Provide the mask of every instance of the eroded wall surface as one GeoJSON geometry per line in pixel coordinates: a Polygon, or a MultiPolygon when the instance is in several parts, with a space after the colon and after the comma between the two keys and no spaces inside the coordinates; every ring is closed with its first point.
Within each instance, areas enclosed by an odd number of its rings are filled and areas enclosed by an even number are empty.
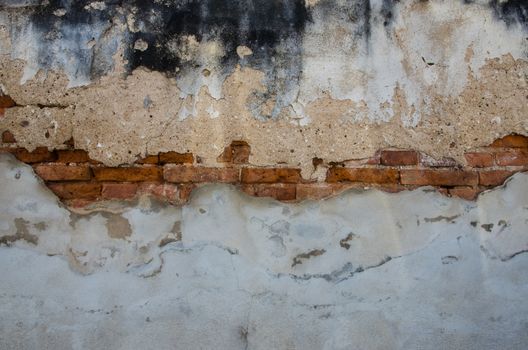
{"type": "Polygon", "coordinates": [[[493,139],[513,132],[526,135],[528,54],[527,5],[525,1],[424,1],[356,0],[212,1],[69,1],[3,0],[0,12],[0,63],[2,91],[13,98],[18,107],[7,110],[0,122],[0,131],[9,130],[22,147],[58,147],[73,136],[77,148],[88,150],[91,156],[109,165],[131,163],[139,157],[164,151],[191,152],[200,156],[204,164],[217,165],[218,154],[233,140],[243,140],[252,145],[251,163],[258,165],[285,164],[307,168],[315,156],[329,162],[366,157],[383,147],[413,148],[420,144],[420,150],[437,157],[449,156],[463,162],[462,154],[470,148],[489,144],[493,139]]]}
{"type": "Polygon", "coordinates": [[[106,348],[219,349],[525,349],[528,342],[528,253],[528,174],[517,174],[503,187],[481,194],[476,202],[448,198],[426,188],[394,194],[377,191],[349,191],[331,199],[291,204],[249,197],[229,185],[210,185],[195,192],[187,206],[169,206],[145,195],[135,203],[110,202],[84,211],[65,208],[34,174],[32,169],[8,155],[0,155],[0,265],[0,346],[3,350],[44,348],[65,349],[106,348]]]}
{"type": "Polygon", "coordinates": [[[528,3],[523,0],[126,0],[0,0],[0,349],[8,349],[420,349],[526,349],[528,342],[528,173],[528,62],[528,3]]]}

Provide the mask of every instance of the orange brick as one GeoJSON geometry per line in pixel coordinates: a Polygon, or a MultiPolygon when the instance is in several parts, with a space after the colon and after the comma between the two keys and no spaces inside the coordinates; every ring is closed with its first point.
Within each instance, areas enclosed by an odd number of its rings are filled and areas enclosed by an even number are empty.
{"type": "Polygon", "coordinates": [[[240,164],[248,163],[251,149],[248,143],[244,141],[233,141],[229,146],[225,148],[223,153],[217,158],[217,161],[229,163],[240,164]]]}
{"type": "Polygon", "coordinates": [[[106,183],[102,185],[102,198],[107,199],[131,199],[135,197],[137,189],[138,189],[138,185],[134,183],[106,183]]]}
{"type": "Polygon", "coordinates": [[[14,136],[10,131],[7,130],[2,133],[2,137],[1,138],[3,143],[16,143],[16,140],[14,136]]]}
{"type": "Polygon", "coordinates": [[[160,168],[156,167],[117,167],[113,168],[99,167],[94,167],[93,170],[95,178],[99,181],[108,181],[129,182],[152,181],[160,181],[162,178],[162,173],[160,168]]]}
{"type": "Polygon", "coordinates": [[[304,184],[297,184],[296,195],[298,200],[306,200],[308,199],[313,200],[317,200],[329,197],[334,195],[344,190],[345,186],[343,184],[333,183],[308,183],[304,184]]]}
{"type": "Polygon", "coordinates": [[[505,151],[501,152],[497,152],[495,155],[497,164],[503,166],[519,166],[528,165],[528,150],[522,149],[512,149],[505,151]]]}
{"type": "Polygon", "coordinates": [[[449,186],[466,185],[473,186],[478,184],[478,173],[471,171],[467,171],[452,169],[447,170],[433,169],[413,170],[415,169],[404,169],[400,171],[401,183],[407,185],[421,185],[444,186],[449,186]]]}
{"type": "Polygon", "coordinates": [[[199,167],[180,165],[172,166],[167,164],[164,168],[164,179],[169,182],[178,183],[201,183],[212,182],[235,183],[239,181],[239,170],[231,168],[217,168],[199,167]]]}
{"type": "Polygon", "coordinates": [[[478,194],[482,191],[477,188],[473,187],[456,187],[448,189],[448,193],[452,196],[458,197],[463,199],[472,201],[476,199],[478,195],[478,194]]]}
{"type": "Polygon", "coordinates": [[[162,200],[166,200],[170,202],[177,202],[179,198],[179,189],[177,185],[173,184],[160,182],[154,183],[141,183],[138,189],[138,193],[150,195],[162,200]]]}
{"type": "Polygon", "coordinates": [[[15,101],[9,96],[7,95],[1,95],[0,98],[0,108],[8,108],[12,107],[16,105],[15,101]]]}
{"type": "Polygon", "coordinates": [[[158,164],[159,162],[159,156],[157,155],[149,155],[145,157],[136,161],[136,163],[141,164],[158,164]]]}
{"type": "Polygon", "coordinates": [[[511,171],[501,170],[493,170],[489,171],[483,171],[479,172],[479,184],[483,186],[498,186],[503,184],[505,180],[514,174],[515,172],[511,171]]]}
{"type": "Polygon", "coordinates": [[[58,150],[57,153],[57,162],[62,163],[82,163],[90,161],[90,159],[87,152],[83,150],[58,150]]]}
{"type": "Polygon", "coordinates": [[[70,166],[62,164],[40,164],[35,167],[35,171],[43,180],[48,181],[57,181],[80,180],[90,180],[91,176],[91,172],[89,166],[70,166]]]}
{"type": "Polygon", "coordinates": [[[101,192],[102,185],[98,183],[91,183],[69,182],[64,183],[51,183],[47,184],[48,188],[56,194],[59,198],[64,199],[94,199],[100,196],[101,192]]]}
{"type": "Polygon", "coordinates": [[[56,156],[55,152],[51,152],[45,147],[37,147],[34,151],[30,152],[25,149],[21,148],[12,151],[16,158],[22,162],[32,164],[30,163],[50,162],[55,160],[56,156]]]}
{"type": "Polygon", "coordinates": [[[288,201],[296,199],[296,184],[289,184],[276,183],[272,184],[244,184],[241,189],[246,193],[252,196],[261,197],[267,197],[282,201],[288,201]]]}
{"type": "Polygon", "coordinates": [[[382,150],[380,160],[382,165],[397,166],[416,165],[418,162],[418,152],[411,150],[382,150]]]}
{"type": "Polygon", "coordinates": [[[241,182],[246,183],[296,183],[301,182],[302,178],[300,174],[300,169],[284,168],[243,168],[241,174],[241,182]]]}
{"type": "Polygon", "coordinates": [[[475,167],[490,167],[494,165],[494,158],[492,154],[491,153],[483,152],[467,152],[469,153],[465,153],[465,155],[466,161],[468,166],[475,167]]]}
{"type": "Polygon", "coordinates": [[[179,153],[171,151],[169,152],[159,153],[159,163],[163,165],[164,164],[170,163],[179,164],[192,164],[194,160],[193,155],[192,153],[179,153]]]}
{"type": "Polygon", "coordinates": [[[514,134],[510,134],[512,135],[503,136],[505,137],[496,140],[489,146],[493,147],[514,148],[528,148],[528,137],[522,135],[514,134]]]}
{"type": "Polygon", "coordinates": [[[326,181],[331,183],[340,182],[351,182],[374,183],[397,183],[399,178],[399,173],[397,169],[385,168],[341,168],[336,167],[328,169],[326,181]]]}

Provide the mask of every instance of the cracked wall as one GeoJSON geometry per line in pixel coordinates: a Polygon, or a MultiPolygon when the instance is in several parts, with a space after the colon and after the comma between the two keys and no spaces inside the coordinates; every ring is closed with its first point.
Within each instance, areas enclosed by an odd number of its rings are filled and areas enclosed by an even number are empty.
{"type": "Polygon", "coordinates": [[[124,349],[137,348],[198,349],[524,349],[528,343],[528,277],[528,195],[528,53],[528,6],[524,0],[275,0],[101,0],[0,0],[0,345],[1,349],[64,348],[124,349]]]}
{"type": "Polygon", "coordinates": [[[81,209],[65,208],[34,174],[32,168],[7,155],[0,155],[0,257],[2,268],[0,290],[0,346],[4,349],[37,348],[128,348],[147,347],[193,349],[211,348],[232,349],[439,349],[524,349],[528,341],[527,294],[528,240],[528,174],[516,174],[504,186],[481,194],[476,202],[444,197],[427,187],[395,194],[376,191],[349,191],[330,199],[292,204],[250,197],[228,185],[210,185],[195,191],[188,205],[172,206],[145,195],[130,203],[112,201],[81,209]]]}

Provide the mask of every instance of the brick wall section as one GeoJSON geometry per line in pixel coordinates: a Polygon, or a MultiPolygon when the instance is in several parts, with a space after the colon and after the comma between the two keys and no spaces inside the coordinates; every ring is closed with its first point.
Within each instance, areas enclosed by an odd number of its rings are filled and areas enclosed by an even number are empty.
{"type": "Polygon", "coordinates": [[[281,167],[257,167],[249,163],[251,151],[250,145],[243,141],[233,141],[218,157],[219,167],[207,167],[199,165],[199,157],[190,153],[165,152],[139,159],[135,164],[121,167],[107,167],[99,162],[90,159],[86,151],[75,149],[73,140],[65,144],[62,150],[49,150],[43,146],[30,151],[16,147],[16,139],[7,129],[2,134],[1,152],[11,153],[22,162],[29,164],[53,192],[69,205],[84,205],[99,200],[134,200],[141,195],[148,195],[172,203],[180,204],[187,201],[194,188],[210,183],[228,183],[236,186],[249,195],[259,197],[269,197],[283,201],[316,200],[334,195],[342,191],[369,188],[376,188],[390,193],[426,186],[435,186],[441,194],[472,200],[481,192],[500,185],[514,173],[528,171],[528,137],[517,135],[508,135],[485,147],[468,151],[465,155],[466,164],[458,164],[451,158],[437,160],[415,150],[387,149],[378,151],[373,157],[336,163],[325,163],[324,159],[314,158],[313,166],[327,167],[326,180],[319,182],[302,179],[300,169],[281,167]]]}

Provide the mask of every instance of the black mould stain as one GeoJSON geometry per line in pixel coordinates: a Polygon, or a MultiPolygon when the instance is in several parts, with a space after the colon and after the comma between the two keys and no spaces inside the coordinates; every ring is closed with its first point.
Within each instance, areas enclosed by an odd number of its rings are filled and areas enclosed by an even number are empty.
{"type": "Polygon", "coordinates": [[[491,0],[490,4],[498,18],[504,21],[507,25],[511,25],[517,23],[521,24],[524,28],[528,28],[528,0],[506,0],[508,1],[491,0]]]}
{"type": "Polygon", "coordinates": [[[149,1],[137,1],[133,4],[138,9],[134,15],[138,31],[132,34],[131,45],[139,39],[148,45],[145,50],[135,50],[130,46],[130,61],[131,69],[141,66],[175,75],[185,65],[197,65],[196,60],[184,61],[177,49],[185,45],[190,36],[198,42],[209,41],[218,41],[222,46],[224,54],[221,58],[220,65],[231,65],[238,60],[236,49],[239,45],[249,47],[254,54],[248,58],[249,63],[255,66],[271,65],[271,57],[282,53],[276,48],[285,42],[296,39],[298,44],[308,18],[304,0],[193,0],[189,1],[171,1],[156,3],[149,1]]]}

